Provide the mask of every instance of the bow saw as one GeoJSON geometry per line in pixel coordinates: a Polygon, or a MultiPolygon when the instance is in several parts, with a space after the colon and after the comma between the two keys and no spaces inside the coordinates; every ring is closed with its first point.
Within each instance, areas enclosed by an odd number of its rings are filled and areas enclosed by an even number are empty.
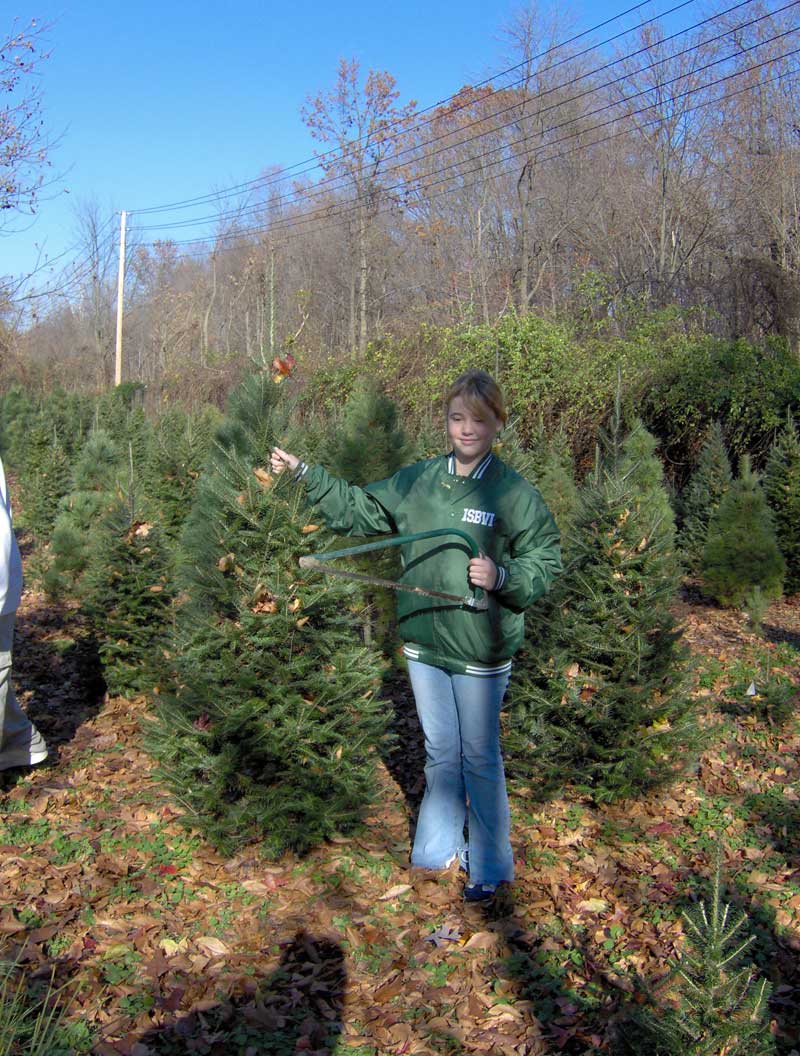
{"type": "Polygon", "coordinates": [[[431,538],[446,535],[457,535],[467,543],[472,557],[480,557],[480,551],[477,542],[464,531],[457,529],[436,529],[408,535],[389,537],[373,542],[350,548],[303,556],[299,560],[300,567],[313,569],[324,573],[395,590],[404,591],[424,596],[452,601],[476,610],[481,611],[488,609],[488,603],[480,587],[475,587],[472,594],[458,595],[387,579],[336,567],[330,566],[326,563],[332,559],[350,557],[427,538],[431,538]]]}

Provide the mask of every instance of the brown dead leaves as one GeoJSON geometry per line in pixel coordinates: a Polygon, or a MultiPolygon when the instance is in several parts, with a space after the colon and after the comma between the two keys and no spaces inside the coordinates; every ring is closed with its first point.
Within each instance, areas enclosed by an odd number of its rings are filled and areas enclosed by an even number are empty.
{"type": "MultiPolygon", "coordinates": [[[[254,847],[226,860],[177,824],[177,807],[169,801],[139,743],[146,701],[107,700],[99,714],[80,720],[51,768],[28,773],[7,789],[0,860],[0,943],[24,953],[31,971],[56,968],[80,982],[79,997],[67,1016],[85,1019],[98,1034],[97,1056],[149,1056],[154,1031],[191,1039],[199,1052],[236,1025],[249,1024],[261,1037],[287,1031],[297,1054],[330,1051],[328,1028],[343,1035],[341,1046],[384,1056],[448,1051],[523,1056],[610,1050],[611,1023],[625,1003],[636,999],[641,980],[657,981],[685,941],[677,908],[712,871],[708,848],[716,836],[712,815],[704,830],[702,809],[709,799],[728,804],[725,873],[738,879],[754,906],[776,914],[773,970],[788,997],[774,1006],[787,1021],[800,976],[800,896],[787,894],[800,875],[790,853],[776,857],[784,815],[738,817],[746,797],[761,797],[796,812],[800,738],[796,726],[777,730],[739,724],[732,741],[705,752],[697,777],[645,799],[600,807],[572,793],[538,808],[525,788],[512,790],[517,881],[490,911],[462,903],[463,875],[455,868],[440,874],[408,869],[410,810],[399,783],[418,800],[424,755],[407,686],[398,681],[394,698],[399,746],[381,773],[381,794],[364,835],[346,835],[303,859],[265,863],[254,847]]],[[[696,609],[686,614],[693,649],[734,657],[747,632],[736,616],[696,609]]],[[[58,710],[82,714],[81,682],[59,669],[60,684],[75,686],[58,699],[58,710]]],[[[53,673],[23,663],[21,682],[34,701],[53,673]]],[[[302,619],[303,598],[290,593],[283,604],[294,619],[302,619]]],[[[252,605],[277,606],[279,602],[264,586],[252,605]]],[[[564,672],[581,687],[594,683],[590,672],[564,672]]],[[[713,691],[707,699],[709,722],[719,723],[713,691]]],[[[22,647],[33,640],[23,621],[22,647]]]]}

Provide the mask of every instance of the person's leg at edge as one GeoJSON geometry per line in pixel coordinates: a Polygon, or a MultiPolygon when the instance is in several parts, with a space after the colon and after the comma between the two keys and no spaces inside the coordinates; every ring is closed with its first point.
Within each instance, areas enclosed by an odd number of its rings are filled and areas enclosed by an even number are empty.
{"type": "Polygon", "coordinates": [[[510,676],[506,674],[492,677],[453,674],[452,679],[460,725],[463,774],[469,805],[468,822],[469,866],[470,884],[496,884],[514,879],[513,855],[510,842],[510,815],[503,763],[500,746],[500,711],[510,676]]]}
{"type": "Polygon", "coordinates": [[[12,653],[16,612],[0,615],[0,769],[13,766],[24,766],[41,761],[48,755],[44,739],[19,706],[16,699],[11,679],[12,653]]]}
{"type": "Polygon", "coordinates": [[[462,773],[461,742],[458,714],[450,673],[434,666],[408,660],[410,678],[425,739],[426,761],[425,769],[426,787],[418,818],[411,862],[413,866],[435,869],[445,868],[464,847],[464,827],[466,819],[466,795],[462,773]]]}

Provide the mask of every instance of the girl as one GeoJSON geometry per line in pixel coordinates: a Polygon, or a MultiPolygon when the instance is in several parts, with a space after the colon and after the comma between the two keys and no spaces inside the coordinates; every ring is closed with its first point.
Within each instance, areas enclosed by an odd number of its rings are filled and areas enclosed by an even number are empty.
{"type": "Polygon", "coordinates": [[[458,858],[468,868],[469,882],[464,891],[467,901],[491,901],[499,883],[513,880],[513,859],[509,836],[509,809],[499,739],[501,706],[511,672],[511,659],[524,639],[524,609],[545,593],[561,568],[558,529],[539,492],[492,453],[492,446],[508,415],[496,381],[483,371],[469,370],[455,381],[446,396],[446,425],[450,452],[403,468],[388,479],[360,488],[333,477],[318,465],[310,467],[293,455],[274,447],[270,462],[275,473],[288,469],[305,484],[307,496],[331,529],[340,534],[409,534],[450,527],[465,531],[477,541],[481,555],[473,558],[459,536],[420,540],[402,546],[402,581],[462,596],[468,583],[487,592],[488,610],[403,592],[398,595],[398,623],[425,742],[427,780],[411,857],[412,866],[444,869],[458,858]]]}

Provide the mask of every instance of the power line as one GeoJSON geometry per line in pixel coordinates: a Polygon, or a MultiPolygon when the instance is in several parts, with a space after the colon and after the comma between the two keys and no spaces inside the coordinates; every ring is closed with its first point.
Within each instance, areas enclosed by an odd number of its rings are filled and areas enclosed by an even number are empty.
{"type": "MultiPolygon", "coordinates": [[[[428,149],[432,144],[448,139],[476,125],[519,109],[518,102],[483,117],[478,118],[457,129],[439,135],[419,146],[415,145],[397,152],[392,163],[384,171],[384,176],[406,167],[410,162],[399,164],[397,159],[416,150],[422,150],[426,161],[455,147],[461,148],[486,136],[493,135],[518,123],[516,118],[506,123],[494,126],[486,131],[432,151],[428,149]]],[[[178,222],[143,226],[138,229],[142,233],[157,230],[173,230],[213,222],[219,223],[229,220],[241,221],[254,214],[262,213],[265,205],[260,204],[247,208],[178,222]]],[[[536,110],[535,117],[540,120],[543,114],[614,86],[661,64],[662,60],[658,59],[643,67],[587,89],[582,92],[536,110]]],[[[793,0],[783,7],[745,22],[725,29],[720,33],[670,55],[671,61],[699,48],[705,47],[732,33],[749,27],[797,5],[798,0],[793,0]]],[[[269,202],[271,209],[283,203],[297,205],[299,200],[310,202],[325,197],[324,186],[346,182],[348,176],[343,175],[320,181],[311,191],[281,195],[269,202]]],[[[749,5],[754,0],[743,0],[719,14],[666,37],[658,42],[662,46],[717,19],[749,5]]],[[[584,73],[573,82],[584,80],[651,50],[646,44],[639,50],[620,57],[584,73]]],[[[565,87],[565,83],[559,83],[537,94],[537,102],[565,87]]],[[[340,187],[329,186],[328,193],[336,191],[340,187]]]]}
{"type": "MultiPolygon", "coordinates": [[[[60,293],[67,286],[53,287],[47,287],[20,296],[19,291],[29,284],[37,274],[50,268],[57,262],[81,247],[81,243],[77,241],[56,256],[41,263],[36,268],[21,279],[15,287],[14,295],[16,299],[29,300],[60,293]]],[[[99,241],[105,232],[105,238],[103,242],[103,251],[108,249],[113,232],[108,230],[114,219],[113,215],[107,218],[98,229],[96,237],[99,241]]],[[[91,260],[91,252],[89,257],[69,265],[73,272],[84,268],[91,260]]],[[[67,269],[63,268],[62,273],[67,269]]]]}
{"type": "MultiPolygon", "coordinates": [[[[197,205],[221,200],[247,190],[265,187],[288,178],[294,170],[301,170],[294,173],[295,177],[319,168],[321,160],[333,157],[340,153],[338,147],[324,153],[294,164],[269,177],[259,177],[217,192],[165,204],[132,210],[128,210],[128,215],[134,214],[141,215],[167,211],[175,211],[197,205]]],[[[530,63],[535,62],[647,6],[647,0],[643,1],[622,12],[547,49],[530,58],[497,73],[473,86],[473,91],[482,88],[530,63]]],[[[697,0],[680,0],[682,2],[639,24],[645,26],[694,4],[697,0]]],[[[443,106],[457,98],[458,93],[454,93],[418,112],[418,116],[433,113],[443,106]]],[[[596,50],[628,34],[632,30],[626,30],[584,50],[571,58],[578,58],[592,50],[596,50]]],[[[432,118],[412,127],[411,132],[425,126],[432,118]]]]}
{"type": "MultiPolygon", "coordinates": [[[[62,275],[57,286],[47,286],[18,297],[17,300],[28,301],[40,299],[44,297],[51,298],[72,293],[79,284],[94,274],[95,257],[103,255],[110,249],[116,233],[111,227],[114,220],[113,213],[100,227],[96,235],[97,247],[77,262],[62,270],[62,275]]],[[[29,281],[38,271],[43,270],[54,262],[51,261],[32,272],[25,281],[29,281]]],[[[53,260],[58,260],[74,249],[79,247],[80,243],[76,243],[53,260]]]]}
{"type": "MultiPolygon", "coordinates": [[[[262,234],[270,234],[304,227],[315,222],[345,219],[358,210],[358,198],[349,198],[329,208],[314,210],[297,218],[288,218],[265,228],[250,228],[243,232],[215,235],[215,244],[246,239],[262,234]]],[[[522,139],[504,144],[469,159],[471,163],[483,161],[502,151],[504,156],[483,166],[456,170],[451,166],[430,173],[427,177],[441,175],[445,178],[424,183],[426,191],[447,181],[448,176],[453,175],[460,179],[478,171],[485,174],[486,170],[508,161],[508,148],[528,142],[522,139]]],[[[784,54],[735,71],[712,81],[697,85],[672,97],[671,103],[686,98],[796,54],[799,48],[784,54]]],[[[681,74],[672,79],[631,94],[597,109],[550,128],[548,132],[556,131],[645,95],[656,87],[662,88],[682,79],[685,75],[681,74]]],[[[613,117],[588,128],[583,128],[548,143],[547,150],[580,135],[588,135],[620,120],[628,120],[652,110],[656,104],[650,104],[626,115],[613,117]]],[[[171,246],[208,245],[209,238],[197,238],[180,241],[170,240],[171,246]]],[[[797,31],[791,29],[743,50],[753,50],[797,31]]],[[[694,70],[695,75],[730,58],[726,57],[694,70]]],[[[387,192],[402,190],[408,185],[402,183],[386,188],[387,192]]],[[[539,163],[558,159],[561,155],[556,154],[545,158],[537,158],[539,163]]],[[[511,157],[516,160],[524,156],[511,153],[511,157]]],[[[625,129],[621,134],[630,134],[631,129],[625,129]]],[[[693,112],[698,106],[686,112],[693,112]]]]}

